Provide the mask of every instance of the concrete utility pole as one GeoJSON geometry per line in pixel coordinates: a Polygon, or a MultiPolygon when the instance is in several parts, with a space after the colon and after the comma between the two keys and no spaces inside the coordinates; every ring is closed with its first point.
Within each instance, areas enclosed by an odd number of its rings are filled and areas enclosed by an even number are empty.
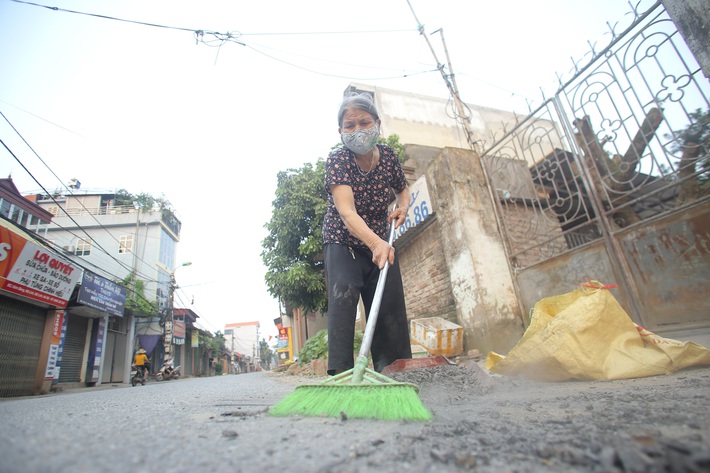
{"type": "Polygon", "coordinates": [[[169,356],[172,356],[173,352],[173,334],[174,312],[174,293],[177,287],[175,276],[175,272],[181,267],[186,266],[190,266],[192,262],[185,262],[174,269],[170,274],[169,303],[168,309],[169,311],[168,317],[165,321],[164,326],[164,361],[167,361],[169,356]]]}
{"type": "Polygon", "coordinates": [[[446,74],[444,70],[444,65],[439,62],[437,55],[424,31],[424,25],[420,23],[409,0],[407,2],[418,25],[419,32],[425,40],[437,64],[437,68],[441,74],[454,102],[457,112],[457,121],[463,125],[466,134],[466,138],[470,148],[480,156],[482,152],[479,141],[475,139],[473,130],[471,129],[470,116],[466,109],[466,105],[461,101],[456,83],[454,74],[443,34],[443,28],[436,30],[432,34],[439,32],[441,36],[450,73],[446,74]]]}

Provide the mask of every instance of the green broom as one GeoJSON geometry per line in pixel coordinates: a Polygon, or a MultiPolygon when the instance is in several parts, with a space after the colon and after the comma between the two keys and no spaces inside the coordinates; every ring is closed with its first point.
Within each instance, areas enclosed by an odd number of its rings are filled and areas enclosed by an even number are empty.
{"type": "MultiPolygon", "coordinates": [[[[325,417],[340,416],[346,418],[365,418],[389,420],[409,420],[426,421],[431,419],[431,414],[423,405],[418,396],[418,387],[410,383],[401,383],[368,368],[368,358],[382,297],[389,265],[387,261],[379,276],[372,306],[369,314],[360,350],[353,369],[344,372],[317,384],[302,385],[268,411],[272,416],[282,416],[295,415],[325,417]]],[[[395,227],[393,219],[390,231],[389,244],[394,242],[395,227]]]]}

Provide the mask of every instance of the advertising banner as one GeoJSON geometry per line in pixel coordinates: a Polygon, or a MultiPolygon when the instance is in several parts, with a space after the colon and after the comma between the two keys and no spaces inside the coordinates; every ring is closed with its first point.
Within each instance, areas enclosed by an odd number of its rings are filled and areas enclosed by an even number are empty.
{"type": "Polygon", "coordinates": [[[74,288],[81,277],[82,269],[72,262],[56,255],[49,250],[34,243],[10,228],[9,223],[0,220],[0,289],[60,308],[65,308],[74,288]]]}
{"type": "Polygon", "coordinates": [[[177,345],[184,345],[185,341],[186,327],[185,322],[181,321],[174,321],[173,326],[173,331],[174,343],[177,345]]]}
{"type": "Polygon", "coordinates": [[[87,363],[86,382],[87,384],[99,382],[101,358],[103,354],[103,350],[106,332],[106,323],[109,317],[102,317],[100,318],[93,319],[92,330],[89,353],[87,363]]]}
{"type": "Polygon", "coordinates": [[[61,325],[56,365],[54,369],[52,384],[58,384],[58,379],[60,375],[61,366],[62,362],[63,352],[67,329],[68,323],[68,314],[63,311],[63,319],[61,325]]]}
{"type": "Polygon", "coordinates": [[[126,298],[126,288],[93,273],[89,271],[84,271],[80,289],[77,296],[77,302],[82,304],[118,317],[122,317],[126,298]]]}
{"type": "Polygon", "coordinates": [[[45,375],[45,379],[53,379],[58,378],[59,371],[58,366],[58,362],[60,354],[59,352],[65,316],[65,311],[56,311],[54,317],[47,365],[45,375]]]}
{"type": "Polygon", "coordinates": [[[276,347],[279,348],[286,348],[288,347],[289,337],[289,328],[287,328],[283,327],[279,329],[279,333],[277,345],[276,347]]]}
{"type": "Polygon", "coordinates": [[[280,327],[279,330],[278,340],[276,348],[277,348],[277,361],[280,366],[290,363],[292,359],[290,333],[290,328],[286,327],[280,327]]]}

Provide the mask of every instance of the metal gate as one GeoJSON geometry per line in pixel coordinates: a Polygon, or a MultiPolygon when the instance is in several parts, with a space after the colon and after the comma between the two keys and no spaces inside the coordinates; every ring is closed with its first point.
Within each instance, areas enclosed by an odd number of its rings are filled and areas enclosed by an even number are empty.
{"type": "Polygon", "coordinates": [[[38,366],[39,357],[47,310],[6,297],[0,297],[0,397],[21,396],[31,395],[35,376],[38,366]]]}
{"type": "Polygon", "coordinates": [[[61,357],[61,367],[58,380],[59,383],[73,383],[80,382],[84,359],[84,354],[88,329],[88,319],[78,315],[69,313],[66,334],[61,357]]]}
{"type": "Polygon", "coordinates": [[[128,324],[126,318],[122,317],[110,316],[107,327],[106,343],[103,352],[103,362],[102,383],[109,383],[122,382],[126,371],[126,364],[128,332],[128,324]]]}
{"type": "Polygon", "coordinates": [[[615,295],[636,322],[656,330],[710,325],[707,297],[710,286],[710,85],[660,1],[645,11],[634,11],[629,25],[610,25],[612,40],[605,48],[591,49],[586,62],[576,63],[569,79],[561,78],[559,90],[483,153],[483,163],[487,172],[519,297],[526,315],[538,299],[568,291],[587,278],[618,284],[615,295]]]}

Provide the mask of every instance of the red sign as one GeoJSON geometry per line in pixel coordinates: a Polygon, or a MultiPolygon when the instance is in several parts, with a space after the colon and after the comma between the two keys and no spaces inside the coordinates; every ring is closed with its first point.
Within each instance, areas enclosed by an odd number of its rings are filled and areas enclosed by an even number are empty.
{"type": "Polygon", "coordinates": [[[0,289],[41,302],[61,308],[66,306],[74,288],[82,275],[82,270],[72,262],[56,255],[49,250],[30,241],[17,232],[12,231],[6,222],[0,220],[0,289]]]}

